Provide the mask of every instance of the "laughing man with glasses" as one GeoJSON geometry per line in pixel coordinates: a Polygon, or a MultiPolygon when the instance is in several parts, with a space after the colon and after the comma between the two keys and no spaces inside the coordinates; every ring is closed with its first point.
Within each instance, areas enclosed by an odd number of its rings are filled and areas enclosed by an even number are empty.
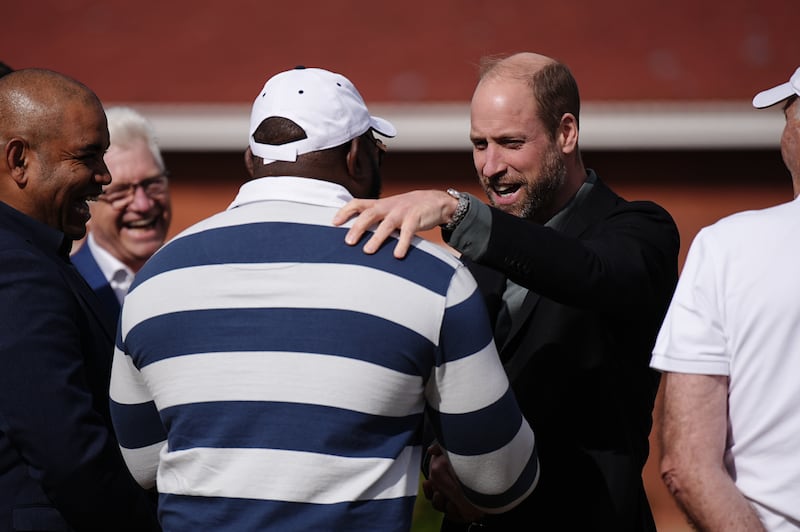
{"type": "Polygon", "coordinates": [[[116,318],[123,298],[135,274],[158,248],[165,242],[171,218],[171,204],[168,183],[168,175],[150,123],[141,114],[127,107],[113,107],[106,110],[111,141],[105,160],[113,180],[91,206],[91,219],[88,225],[89,233],[85,243],[72,257],[73,262],[99,296],[108,311],[116,318]]]}

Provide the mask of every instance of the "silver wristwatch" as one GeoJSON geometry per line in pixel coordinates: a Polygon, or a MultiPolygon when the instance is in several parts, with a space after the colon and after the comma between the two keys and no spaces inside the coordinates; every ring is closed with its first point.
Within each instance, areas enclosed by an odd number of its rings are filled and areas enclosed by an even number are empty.
{"type": "Polygon", "coordinates": [[[469,195],[460,192],[452,188],[448,188],[446,192],[451,196],[457,199],[458,203],[450,221],[442,226],[445,230],[452,231],[455,229],[465,216],[468,211],[470,202],[469,195]]]}

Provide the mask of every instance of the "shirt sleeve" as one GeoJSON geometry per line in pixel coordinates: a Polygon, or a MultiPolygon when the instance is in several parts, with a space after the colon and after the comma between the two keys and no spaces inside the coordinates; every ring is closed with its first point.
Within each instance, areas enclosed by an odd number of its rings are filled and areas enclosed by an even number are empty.
{"type": "Polygon", "coordinates": [[[712,252],[711,232],[704,228],[697,236],[690,247],[680,279],[657,338],[650,364],[654,369],[672,372],[715,375],[730,375],[730,358],[724,326],[723,308],[721,304],[721,281],[717,266],[722,259],[719,254],[712,252]]]}
{"type": "Polygon", "coordinates": [[[491,329],[483,302],[474,280],[466,268],[460,265],[448,292],[446,307],[440,338],[440,356],[426,390],[433,429],[468,497],[475,505],[488,512],[504,512],[520,503],[534,488],[538,479],[538,462],[533,431],[521,413],[493,343],[491,329]]]}
{"type": "Polygon", "coordinates": [[[491,233],[491,227],[492,217],[490,207],[471,194],[467,194],[470,199],[469,208],[463,219],[453,231],[442,230],[444,241],[473,261],[477,261],[486,251],[491,233]]]}
{"type": "Polygon", "coordinates": [[[131,358],[119,346],[120,341],[118,337],[113,360],[110,390],[112,421],[118,436],[121,451],[127,465],[133,476],[141,486],[148,489],[155,486],[160,452],[166,441],[166,434],[154,402],[141,373],[135,366],[131,358]]]}

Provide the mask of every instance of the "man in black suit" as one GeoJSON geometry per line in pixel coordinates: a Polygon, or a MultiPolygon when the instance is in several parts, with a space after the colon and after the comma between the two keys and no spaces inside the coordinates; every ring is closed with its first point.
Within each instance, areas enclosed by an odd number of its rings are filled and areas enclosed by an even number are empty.
{"type": "Polygon", "coordinates": [[[102,156],[110,144],[104,109],[94,93],[81,84],[56,72],[24,68],[0,78],[0,278],[0,531],[160,531],[149,495],[135,482],[125,466],[111,426],[108,395],[115,326],[88,285],[71,264],[68,255],[73,240],[83,237],[89,214],[88,201],[95,199],[111,178],[102,156]]]}
{"type": "Polygon", "coordinates": [[[653,202],[628,202],[609,189],[593,170],[584,167],[578,145],[579,96],[576,82],[566,66],[539,54],[523,53],[485,63],[471,103],[471,136],[475,166],[491,207],[471,195],[454,191],[417,191],[380,200],[354,200],[336,215],[337,224],[360,212],[346,238],[355,245],[369,226],[380,223],[363,248],[370,254],[396,229],[401,229],[394,255],[403,257],[413,233],[441,225],[445,241],[461,253],[478,281],[495,322],[495,339],[519,403],[537,435],[541,462],[540,483],[527,500],[506,514],[481,516],[466,504],[448,474],[447,459],[433,446],[426,492],[436,507],[446,513],[443,530],[530,530],[545,523],[559,530],[653,531],[655,527],[641,476],[648,455],[653,406],[660,379],[648,366],[655,337],[677,281],[679,234],[670,214],[653,202]]]}

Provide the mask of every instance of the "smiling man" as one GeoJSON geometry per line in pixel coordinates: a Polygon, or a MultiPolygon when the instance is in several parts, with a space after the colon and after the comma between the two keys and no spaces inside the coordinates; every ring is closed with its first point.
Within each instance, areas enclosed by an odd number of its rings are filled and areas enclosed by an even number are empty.
{"type": "Polygon", "coordinates": [[[155,507],[147,493],[135,483],[122,460],[110,419],[108,394],[115,325],[101,309],[99,301],[70,263],[68,255],[72,242],[84,236],[91,211],[88,205],[111,180],[103,156],[110,143],[103,107],[94,93],[80,83],[55,72],[37,69],[22,69],[0,77],[0,315],[0,530],[147,532],[159,530],[155,507]]]}
{"type": "Polygon", "coordinates": [[[653,531],[655,527],[641,475],[649,451],[648,442],[659,375],[649,368],[650,353],[677,279],[679,231],[668,213],[653,202],[625,200],[608,187],[594,170],[585,167],[579,149],[579,94],[576,82],[566,65],[536,53],[519,53],[503,59],[486,61],[472,99],[470,136],[475,168],[490,205],[473,196],[455,191],[416,191],[379,200],[356,199],[340,210],[334,221],[339,223],[360,212],[346,236],[347,242],[354,245],[374,222],[380,224],[363,249],[372,254],[395,229],[401,230],[394,256],[403,257],[414,232],[442,226],[445,241],[462,253],[479,285],[494,321],[494,334],[500,356],[524,414],[536,432],[542,468],[540,483],[528,499],[507,513],[482,516],[464,504],[456,485],[448,479],[446,461],[438,453],[430,462],[430,481],[424,486],[435,507],[447,512],[443,530],[468,530],[475,520],[482,532],[528,530],[543,522],[559,523],[559,530],[653,531]]]}
{"type": "Polygon", "coordinates": [[[171,205],[167,173],[152,126],[145,117],[129,107],[110,107],[106,112],[111,144],[104,158],[112,177],[112,183],[104,187],[103,192],[91,206],[91,221],[87,240],[72,257],[72,261],[102,301],[107,311],[116,319],[119,313],[121,303],[135,274],[158,248],[165,242],[171,218],[171,205]]]}

